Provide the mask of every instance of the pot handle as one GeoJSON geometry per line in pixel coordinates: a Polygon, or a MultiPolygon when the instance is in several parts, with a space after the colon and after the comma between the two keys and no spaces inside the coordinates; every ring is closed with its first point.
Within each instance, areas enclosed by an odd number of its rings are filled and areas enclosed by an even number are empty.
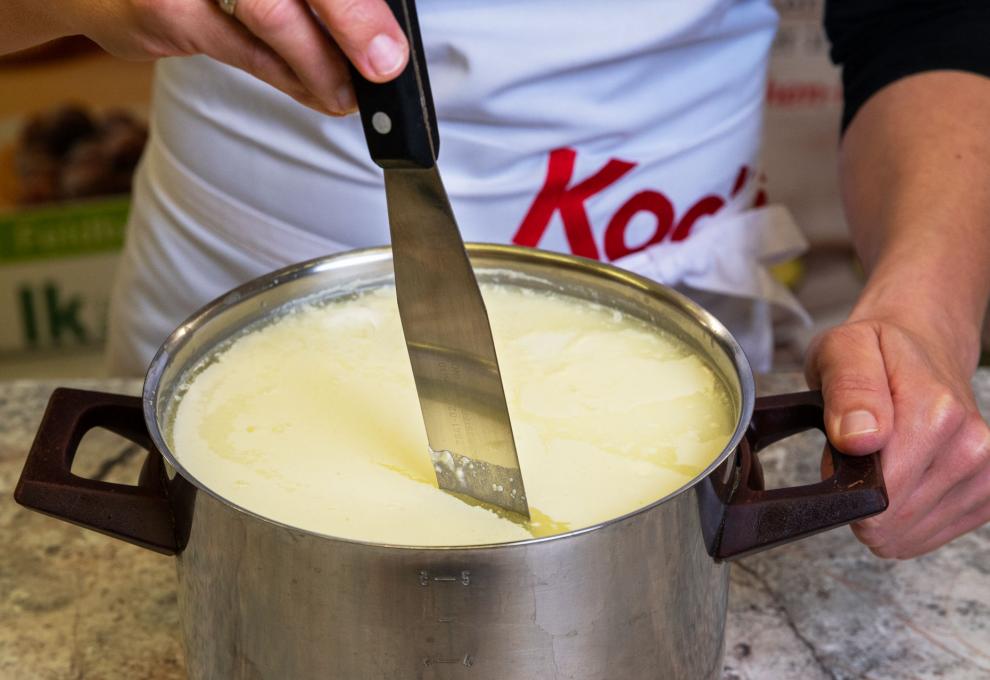
{"type": "Polygon", "coordinates": [[[14,493],[15,500],[22,505],[41,512],[164,554],[175,554],[178,550],[173,514],[166,490],[162,457],[152,443],[144,421],[141,398],[121,395],[57,387],[50,399],[14,493]],[[72,463],[83,435],[94,427],[107,429],[150,451],[137,486],[81,478],[71,473],[72,463]]]}
{"type": "Polygon", "coordinates": [[[882,475],[879,452],[863,456],[840,454],[827,439],[825,448],[832,458],[834,474],[821,482],[800,486],[765,490],[757,456],[758,452],[774,442],[812,428],[825,432],[823,399],[820,390],[766,397],[757,399],[751,424],[741,448],[741,465],[738,488],[725,509],[721,534],[715,553],[716,559],[733,559],[843,525],[884,511],[889,503],[882,475]]]}

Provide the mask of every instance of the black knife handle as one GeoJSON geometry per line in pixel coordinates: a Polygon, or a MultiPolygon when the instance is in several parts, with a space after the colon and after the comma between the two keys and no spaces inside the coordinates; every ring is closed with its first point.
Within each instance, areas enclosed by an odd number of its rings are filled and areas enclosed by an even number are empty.
{"type": "Polygon", "coordinates": [[[414,0],[385,0],[406,34],[410,47],[410,58],[403,72],[391,81],[379,84],[368,81],[351,65],[352,81],[371,158],[382,168],[413,167],[429,168],[434,165],[438,153],[439,141],[436,118],[414,0]]]}

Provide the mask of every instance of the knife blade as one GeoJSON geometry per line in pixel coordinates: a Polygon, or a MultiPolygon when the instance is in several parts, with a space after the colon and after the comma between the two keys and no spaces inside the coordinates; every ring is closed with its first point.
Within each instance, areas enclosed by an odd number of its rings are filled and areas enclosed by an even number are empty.
{"type": "Polygon", "coordinates": [[[394,81],[382,84],[369,83],[352,67],[352,77],[370,155],[383,170],[392,245],[396,289],[402,326],[439,486],[529,517],[529,510],[486,308],[436,163],[439,138],[427,70],[413,0],[386,0],[409,38],[410,58],[407,67],[394,81]]]}

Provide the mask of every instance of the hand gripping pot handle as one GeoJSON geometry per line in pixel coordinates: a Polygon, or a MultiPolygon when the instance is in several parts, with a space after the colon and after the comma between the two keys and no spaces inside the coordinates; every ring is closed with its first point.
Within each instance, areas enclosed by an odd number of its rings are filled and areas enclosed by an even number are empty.
{"type": "Polygon", "coordinates": [[[151,442],[143,416],[141,398],[65,388],[57,388],[51,397],[14,493],[16,502],[38,511],[165,554],[175,554],[178,550],[173,513],[166,491],[162,457],[151,442]],[[150,451],[137,486],[82,478],[71,473],[71,466],[83,434],[95,427],[107,429],[150,451]]]}
{"type": "Polygon", "coordinates": [[[831,456],[834,472],[831,477],[813,484],[769,490],[765,489],[757,454],[770,444],[800,432],[816,428],[825,433],[823,400],[820,390],[758,398],[751,423],[743,443],[738,487],[724,511],[721,533],[714,555],[717,559],[732,559],[846,524],[882,512],[888,504],[878,453],[856,456],[842,454],[826,439],[825,449],[831,456]]]}

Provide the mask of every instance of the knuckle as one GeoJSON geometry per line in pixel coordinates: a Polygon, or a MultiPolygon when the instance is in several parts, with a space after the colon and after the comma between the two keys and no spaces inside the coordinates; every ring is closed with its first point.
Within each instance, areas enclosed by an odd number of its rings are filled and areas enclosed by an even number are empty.
{"type": "Polygon", "coordinates": [[[990,428],[979,413],[971,413],[967,418],[964,428],[964,439],[966,443],[979,453],[983,459],[990,457],[990,428]]]}
{"type": "Polygon", "coordinates": [[[872,534],[879,534],[883,527],[884,522],[880,518],[885,517],[887,513],[882,515],[875,516],[860,520],[855,523],[855,527],[862,532],[868,532],[872,534]]]}
{"type": "Polygon", "coordinates": [[[863,394],[871,396],[886,397],[889,393],[886,385],[879,385],[870,377],[856,372],[844,372],[831,377],[826,388],[830,394],[846,393],[863,394]]]}
{"type": "Polygon", "coordinates": [[[939,438],[943,438],[957,431],[966,419],[969,411],[966,406],[952,390],[946,386],[942,385],[933,389],[929,401],[929,406],[927,414],[927,427],[939,438]]]}
{"type": "Polygon", "coordinates": [[[338,0],[330,4],[330,14],[335,28],[344,29],[352,28],[356,25],[371,24],[371,12],[367,0],[338,0]]]}
{"type": "Polygon", "coordinates": [[[291,27],[297,16],[295,11],[296,7],[288,0],[250,0],[242,9],[245,21],[249,20],[254,22],[266,32],[279,33],[291,27]]]}
{"type": "Polygon", "coordinates": [[[809,345],[805,360],[805,373],[810,376],[818,377],[826,365],[845,356],[851,343],[860,343],[864,341],[863,329],[860,323],[847,323],[821,332],[815,336],[809,345]]]}
{"type": "Polygon", "coordinates": [[[965,479],[966,475],[980,466],[983,458],[982,454],[974,448],[963,444],[955,452],[953,458],[955,477],[961,478],[965,479]]]}
{"type": "Polygon", "coordinates": [[[969,417],[962,427],[962,433],[957,443],[958,449],[956,453],[959,459],[957,465],[964,470],[970,472],[984,467],[990,460],[990,430],[980,416],[976,414],[969,417]]]}
{"type": "Polygon", "coordinates": [[[875,338],[875,331],[870,325],[864,322],[853,322],[834,327],[828,330],[820,336],[822,344],[830,348],[846,348],[852,343],[860,343],[869,338],[875,338]]]}
{"type": "Polygon", "coordinates": [[[811,353],[818,362],[825,359],[841,350],[842,346],[847,342],[846,338],[850,332],[846,328],[842,327],[838,327],[826,331],[818,335],[813,341],[811,345],[811,353]]]}
{"type": "Polygon", "coordinates": [[[258,77],[272,85],[292,95],[293,93],[287,91],[285,85],[276,75],[278,69],[273,69],[270,54],[266,46],[256,42],[244,47],[240,55],[240,68],[258,77]]]}
{"type": "Polygon", "coordinates": [[[177,40],[169,42],[156,39],[149,36],[137,36],[137,43],[135,49],[124,54],[115,51],[116,55],[126,58],[155,60],[175,56],[186,56],[194,53],[195,49],[177,40]]]}
{"type": "Polygon", "coordinates": [[[912,524],[915,517],[915,509],[912,503],[904,503],[897,507],[892,509],[891,521],[895,524],[902,526],[908,526],[912,524]]]}
{"type": "Polygon", "coordinates": [[[161,2],[156,2],[156,0],[131,0],[130,7],[135,16],[140,20],[145,21],[156,19],[160,16],[168,16],[179,9],[177,0],[161,0],[161,2]]]}
{"type": "Polygon", "coordinates": [[[257,75],[265,71],[265,54],[263,50],[259,45],[253,43],[245,49],[243,53],[243,68],[251,73],[257,75]]]}
{"type": "Polygon", "coordinates": [[[138,29],[131,36],[137,43],[138,56],[154,59],[182,54],[188,54],[194,52],[189,39],[176,28],[182,24],[181,19],[190,14],[189,7],[180,0],[131,0],[129,10],[138,29]]]}
{"type": "Polygon", "coordinates": [[[882,547],[885,541],[885,534],[884,525],[878,517],[874,517],[858,521],[853,525],[852,529],[858,540],[872,549],[882,547]]]}

